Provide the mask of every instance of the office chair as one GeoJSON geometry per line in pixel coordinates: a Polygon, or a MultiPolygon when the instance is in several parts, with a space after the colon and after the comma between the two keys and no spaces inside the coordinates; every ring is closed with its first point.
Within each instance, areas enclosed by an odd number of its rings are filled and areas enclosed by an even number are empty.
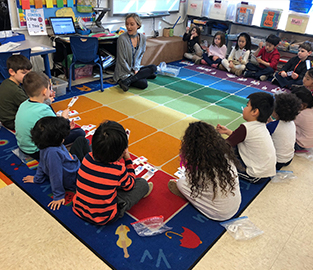
{"type": "Polygon", "coordinates": [[[72,77],[74,81],[75,79],[75,64],[89,64],[93,65],[97,64],[99,66],[100,70],[100,76],[101,90],[103,93],[103,82],[102,65],[101,60],[98,54],[98,39],[93,37],[87,37],[71,36],[70,39],[70,43],[73,55],[72,63],[71,64],[69,70],[69,89],[71,92],[71,85],[72,77]]]}
{"type": "Polygon", "coordinates": [[[17,55],[19,54],[23,55],[29,59],[30,59],[30,57],[31,49],[23,49],[25,50],[15,51],[0,52],[0,83],[4,80],[10,77],[10,75],[8,72],[6,64],[8,58],[13,55],[17,55]]]}

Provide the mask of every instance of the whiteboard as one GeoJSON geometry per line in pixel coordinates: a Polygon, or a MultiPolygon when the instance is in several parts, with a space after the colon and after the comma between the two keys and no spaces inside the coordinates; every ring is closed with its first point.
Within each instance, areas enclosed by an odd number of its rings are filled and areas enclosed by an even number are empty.
{"type": "Polygon", "coordinates": [[[178,12],[179,10],[180,0],[110,0],[109,4],[109,8],[111,8],[111,10],[110,14],[113,15],[124,15],[130,13],[137,13],[142,14],[140,13],[165,12],[178,12]]]}

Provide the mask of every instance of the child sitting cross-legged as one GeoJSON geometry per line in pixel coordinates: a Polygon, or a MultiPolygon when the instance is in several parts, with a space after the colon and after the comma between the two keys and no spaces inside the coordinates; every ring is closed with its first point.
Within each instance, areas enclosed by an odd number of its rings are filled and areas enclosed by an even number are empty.
{"type": "Polygon", "coordinates": [[[115,121],[107,121],[99,125],[92,139],[92,152],[86,155],[78,172],[77,185],[77,191],[73,201],[73,210],[76,215],[85,220],[93,224],[102,225],[115,221],[119,218],[123,217],[124,213],[137,203],[144,197],[148,196],[152,190],[153,186],[152,182],[147,183],[145,179],[136,177],[133,165],[128,149],[128,139],[124,127],[115,121]],[[119,161],[123,158],[124,162],[119,161]]]}
{"type": "Polygon", "coordinates": [[[44,117],[37,121],[34,127],[31,131],[31,139],[40,150],[40,161],[35,176],[29,175],[23,178],[23,183],[35,183],[39,184],[44,182],[45,180],[49,180],[50,182],[54,200],[47,205],[53,210],[58,210],[61,205],[65,203],[65,189],[76,191],[76,184],[77,172],[80,166],[80,162],[79,158],[82,159],[90,150],[89,144],[84,136],[77,138],[71,147],[70,151],[73,155],[70,154],[63,144],[64,139],[70,134],[70,124],[68,120],[62,117],[53,117],[44,117]]]}
{"type": "Polygon", "coordinates": [[[251,38],[249,34],[245,33],[241,33],[237,38],[237,41],[235,47],[233,47],[228,59],[223,59],[219,67],[222,70],[228,70],[226,71],[236,74],[234,75],[240,76],[245,69],[249,59],[251,47],[251,38]]]}
{"type": "Polygon", "coordinates": [[[213,126],[201,121],[190,123],[186,130],[180,148],[181,163],[186,167],[185,176],[177,180],[169,180],[168,187],[172,193],[185,198],[189,200],[192,205],[207,217],[214,220],[223,221],[229,219],[235,215],[239,208],[241,201],[241,196],[237,171],[235,164],[238,162],[232,148],[225,141],[213,126]]]}
{"type": "MultiPolygon", "coordinates": [[[[23,79],[23,85],[29,98],[20,105],[16,115],[15,124],[17,143],[21,151],[35,159],[39,160],[39,149],[31,139],[30,131],[34,126],[37,121],[43,117],[50,116],[56,117],[56,115],[50,106],[44,103],[46,100],[50,99],[51,93],[51,85],[47,76],[43,73],[31,71],[25,75],[23,79]]],[[[74,142],[77,137],[81,136],[85,136],[85,132],[80,128],[75,128],[75,124],[72,120],[70,134],[65,139],[64,144],[66,145],[74,142]]],[[[69,108],[62,112],[62,116],[68,119],[69,108]]]]}
{"type": "Polygon", "coordinates": [[[202,57],[204,58],[202,60],[197,58],[196,64],[200,63],[205,65],[206,64],[214,68],[217,68],[221,62],[226,56],[227,48],[225,44],[225,33],[220,31],[219,31],[214,35],[212,44],[207,48],[207,52],[203,53],[202,57]]]}
{"type": "Polygon", "coordinates": [[[263,180],[267,180],[276,174],[276,170],[275,166],[276,162],[276,156],[274,144],[266,127],[266,123],[273,111],[274,99],[269,93],[261,92],[256,92],[248,96],[249,100],[246,107],[243,110],[243,117],[246,122],[242,124],[234,131],[232,131],[226,127],[219,124],[217,126],[218,133],[230,135],[226,140],[231,146],[236,147],[236,152],[238,152],[238,158],[246,169],[244,170],[238,169],[240,178],[253,183],[263,180]]]}
{"type": "Polygon", "coordinates": [[[304,86],[293,86],[291,90],[301,101],[302,103],[301,107],[301,111],[294,121],[296,126],[296,135],[295,152],[308,152],[308,148],[313,148],[313,102],[312,93],[304,86]]]}
{"type": "Polygon", "coordinates": [[[193,26],[190,28],[191,27],[186,27],[186,31],[183,36],[183,41],[187,41],[187,51],[188,52],[184,53],[184,57],[193,61],[193,62],[201,60],[202,58],[203,51],[200,45],[200,35],[201,31],[199,27],[197,26],[193,26]]]}
{"type": "Polygon", "coordinates": [[[307,66],[306,62],[307,58],[311,55],[312,51],[312,46],[311,42],[307,41],[305,41],[299,46],[298,55],[292,58],[283,66],[282,71],[278,72],[275,73],[272,82],[274,84],[280,85],[278,86],[283,87],[290,88],[292,84],[293,85],[302,85],[303,78],[305,74],[307,71],[307,66]]]}
{"type": "Polygon", "coordinates": [[[301,100],[295,95],[291,93],[283,93],[275,95],[274,110],[272,116],[277,120],[272,121],[267,124],[267,128],[271,134],[272,138],[276,151],[276,155],[277,161],[276,166],[276,170],[280,170],[284,166],[288,166],[291,162],[293,158],[294,154],[294,147],[296,140],[296,127],[294,121],[296,117],[299,113],[301,108],[301,100]]]}
{"type": "Polygon", "coordinates": [[[280,38],[272,34],[266,38],[266,44],[263,48],[263,42],[259,42],[259,47],[253,55],[256,59],[257,63],[256,64],[249,62],[246,66],[246,70],[243,77],[249,77],[264,81],[270,76],[277,70],[277,66],[280,58],[280,54],[276,47],[280,43],[280,38]]]}

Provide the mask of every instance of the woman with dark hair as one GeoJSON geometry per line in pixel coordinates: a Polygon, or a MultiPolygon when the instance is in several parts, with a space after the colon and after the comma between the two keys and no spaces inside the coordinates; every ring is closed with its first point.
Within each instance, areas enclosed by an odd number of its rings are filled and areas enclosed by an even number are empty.
{"type": "Polygon", "coordinates": [[[114,73],[113,78],[125,92],[128,91],[129,87],[133,86],[140,89],[145,89],[148,85],[147,79],[153,79],[156,77],[155,72],[157,71],[157,67],[155,65],[141,66],[141,61],[144,53],[146,49],[146,36],[136,31],[141,28],[141,21],[138,15],[134,13],[126,15],[125,21],[127,32],[122,34],[117,41],[117,56],[115,69],[114,73]]]}
{"type": "Polygon", "coordinates": [[[214,127],[204,122],[200,121],[198,122],[190,123],[184,135],[181,145],[180,153],[181,163],[186,167],[185,176],[177,180],[170,180],[168,186],[171,192],[176,195],[187,198],[193,206],[206,216],[211,219],[220,221],[229,219],[235,215],[239,208],[241,201],[241,196],[238,177],[236,167],[237,160],[232,148],[221,136],[214,127]]]}

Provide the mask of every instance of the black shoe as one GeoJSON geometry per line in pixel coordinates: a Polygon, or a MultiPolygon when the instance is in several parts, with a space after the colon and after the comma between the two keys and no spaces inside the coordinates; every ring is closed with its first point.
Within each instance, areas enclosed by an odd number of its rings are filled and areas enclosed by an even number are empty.
{"type": "Polygon", "coordinates": [[[157,75],[153,73],[153,74],[146,78],[149,79],[154,79],[158,76],[157,75]]]}
{"type": "Polygon", "coordinates": [[[125,84],[124,84],[122,80],[119,80],[118,83],[121,89],[125,92],[127,92],[129,90],[129,86],[125,84]]]}

